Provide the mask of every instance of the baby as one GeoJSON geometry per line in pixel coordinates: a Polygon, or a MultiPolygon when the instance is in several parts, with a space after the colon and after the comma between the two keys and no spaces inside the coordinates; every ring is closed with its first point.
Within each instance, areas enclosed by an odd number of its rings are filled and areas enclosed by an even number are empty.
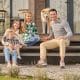
{"type": "Polygon", "coordinates": [[[20,53],[19,49],[21,48],[23,44],[20,40],[19,36],[14,32],[11,30],[7,31],[7,33],[5,36],[4,34],[3,41],[5,44],[5,46],[9,48],[10,52],[11,54],[13,50],[16,50],[17,52],[18,58],[21,59],[20,53]]]}

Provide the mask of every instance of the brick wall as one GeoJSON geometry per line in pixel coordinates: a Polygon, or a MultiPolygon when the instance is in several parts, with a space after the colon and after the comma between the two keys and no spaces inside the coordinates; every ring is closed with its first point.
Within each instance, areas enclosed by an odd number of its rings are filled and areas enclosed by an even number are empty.
{"type": "Polygon", "coordinates": [[[47,0],[29,0],[29,8],[32,12],[34,17],[34,20],[38,28],[38,32],[41,33],[42,31],[41,20],[40,13],[43,8],[45,8],[45,1],[47,0]]]}

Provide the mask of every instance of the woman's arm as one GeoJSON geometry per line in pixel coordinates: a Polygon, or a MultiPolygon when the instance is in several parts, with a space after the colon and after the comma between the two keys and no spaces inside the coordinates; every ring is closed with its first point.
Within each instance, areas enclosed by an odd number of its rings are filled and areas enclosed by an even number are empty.
{"type": "Polygon", "coordinates": [[[6,40],[5,40],[8,34],[8,31],[11,29],[7,29],[4,34],[1,41],[3,45],[8,45],[10,43],[6,42],[6,40]]]}

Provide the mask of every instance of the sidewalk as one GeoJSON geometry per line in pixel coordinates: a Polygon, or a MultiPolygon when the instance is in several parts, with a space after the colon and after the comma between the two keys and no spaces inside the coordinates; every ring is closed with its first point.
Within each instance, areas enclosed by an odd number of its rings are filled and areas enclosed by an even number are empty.
{"type": "MultiPolygon", "coordinates": [[[[47,67],[43,68],[37,68],[37,67],[33,65],[29,65],[19,66],[20,70],[19,76],[20,75],[24,75],[31,76],[35,76],[37,74],[42,73],[40,74],[46,73],[49,78],[52,79],[56,79],[57,80],[58,79],[63,80],[61,79],[64,75],[65,74],[75,74],[80,75],[80,64],[77,64],[73,65],[66,65],[65,69],[59,69],[61,68],[57,65],[48,65],[47,67]]],[[[6,73],[6,65],[4,65],[0,64],[0,66],[2,69],[3,74],[5,71],[6,73]]]]}

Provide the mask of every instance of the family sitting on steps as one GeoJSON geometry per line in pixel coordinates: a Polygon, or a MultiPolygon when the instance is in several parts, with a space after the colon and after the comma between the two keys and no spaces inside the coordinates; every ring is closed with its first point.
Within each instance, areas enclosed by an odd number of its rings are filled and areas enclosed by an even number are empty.
{"type": "MultiPolygon", "coordinates": [[[[12,27],[11,27],[8,29],[6,31],[2,39],[2,43],[4,46],[4,51],[5,59],[7,63],[7,67],[10,68],[12,67],[10,66],[17,66],[17,55],[20,59],[21,58],[20,55],[19,49],[23,47],[21,46],[32,46],[36,44],[36,43],[40,41],[40,38],[38,33],[37,28],[35,24],[32,20],[32,14],[31,12],[27,12],[25,16],[24,25],[22,26],[20,26],[19,21],[14,21],[12,27]],[[12,56],[12,62],[11,64],[10,55],[12,56]]],[[[49,31],[50,29],[49,33],[50,32],[48,37],[43,36],[45,37],[43,37],[44,40],[45,41],[40,44],[40,59],[37,64],[36,66],[38,67],[42,67],[47,66],[47,57],[46,59],[47,54],[46,50],[49,49],[53,49],[59,47],[60,51],[60,67],[63,68],[65,67],[65,61],[64,63],[65,54],[66,46],[69,46],[70,39],[72,35],[72,32],[69,25],[67,21],[63,19],[63,20],[58,18],[57,10],[55,9],[49,9],[48,13],[49,21],[49,31]],[[53,37],[54,34],[54,38],[50,38],[53,37]]]]}

